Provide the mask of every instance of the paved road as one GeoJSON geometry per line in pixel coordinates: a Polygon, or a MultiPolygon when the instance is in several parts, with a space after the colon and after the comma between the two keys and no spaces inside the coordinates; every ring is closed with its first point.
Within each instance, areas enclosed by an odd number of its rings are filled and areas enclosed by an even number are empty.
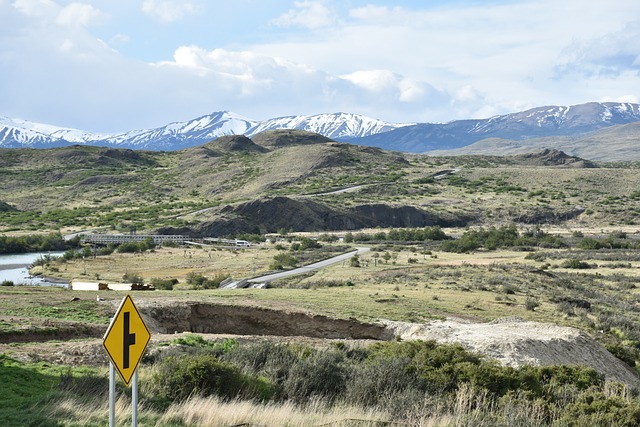
{"type": "Polygon", "coordinates": [[[329,195],[333,195],[354,192],[359,190],[362,188],[370,186],[374,184],[375,183],[371,183],[369,184],[363,184],[345,188],[324,193],[320,193],[308,194],[302,196],[305,197],[312,197],[329,195]]]}
{"type": "Polygon", "coordinates": [[[305,266],[291,270],[271,274],[249,279],[248,282],[253,283],[265,283],[274,280],[297,275],[303,274],[338,263],[342,262],[349,259],[355,255],[360,255],[370,251],[370,248],[364,247],[359,247],[357,250],[305,266]]]}

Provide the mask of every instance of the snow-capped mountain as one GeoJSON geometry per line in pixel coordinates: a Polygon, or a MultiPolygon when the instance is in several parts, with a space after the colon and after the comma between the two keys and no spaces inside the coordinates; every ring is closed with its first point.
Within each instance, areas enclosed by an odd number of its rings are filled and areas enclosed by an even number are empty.
{"type": "Polygon", "coordinates": [[[156,150],[174,150],[203,144],[224,135],[243,135],[252,136],[268,130],[281,129],[295,129],[318,133],[334,139],[349,140],[392,130],[408,125],[400,124],[392,124],[360,115],[342,113],[284,117],[258,122],[231,112],[224,111],[210,114],[185,122],[176,122],[159,128],[143,130],[136,130],[119,134],[101,135],[30,122],[24,120],[0,119],[0,147],[26,147],[43,148],[76,144],[82,144],[126,148],[156,150]]]}
{"type": "Polygon", "coordinates": [[[595,131],[602,128],[619,124],[625,124],[640,121],[640,105],[627,103],[588,103],[568,107],[556,106],[540,107],[521,112],[498,116],[480,120],[460,120],[442,124],[424,123],[398,129],[382,134],[374,135],[357,140],[358,144],[402,151],[421,153],[434,150],[460,148],[487,138],[498,138],[516,140],[524,140],[532,138],[552,136],[576,136],[595,131]]]}
{"type": "Polygon", "coordinates": [[[247,118],[231,112],[224,111],[210,114],[185,122],[176,122],[159,128],[147,130],[138,130],[110,136],[91,144],[96,145],[104,145],[128,148],[155,150],[173,150],[193,146],[200,145],[225,135],[243,134],[258,123],[247,118]]]}
{"type": "Polygon", "coordinates": [[[100,139],[104,136],[75,129],[67,128],[63,128],[51,125],[36,123],[24,120],[0,117],[0,147],[14,148],[25,147],[36,147],[34,148],[61,146],[80,143],[81,144],[100,139]]]}
{"type": "Polygon", "coordinates": [[[393,124],[359,115],[344,113],[281,117],[262,121],[255,121],[231,112],[217,112],[184,122],[178,122],[154,129],[138,130],[112,135],[94,134],[75,129],[71,129],[0,117],[0,147],[13,148],[23,147],[46,148],[76,144],[80,144],[151,150],[175,150],[203,144],[224,135],[245,135],[249,137],[268,130],[283,129],[295,129],[318,133],[336,140],[388,149],[411,152],[422,152],[463,147],[487,138],[499,138],[515,140],[523,140],[536,137],[579,135],[617,124],[640,122],[640,105],[627,103],[588,103],[569,107],[552,106],[536,108],[521,112],[475,120],[461,120],[445,123],[393,124]]]}
{"type": "Polygon", "coordinates": [[[307,116],[291,116],[269,119],[261,122],[256,126],[250,129],[246,135],[250,137],[254,135],[268,130],[281,129],[293,129],[306,131],[320,134],[327,137],[338,140],[349,140],[391,131],[412,124],[394,124],[360,115],[345,113],[335,113],[331,114],[323,114],[307,116]]]}

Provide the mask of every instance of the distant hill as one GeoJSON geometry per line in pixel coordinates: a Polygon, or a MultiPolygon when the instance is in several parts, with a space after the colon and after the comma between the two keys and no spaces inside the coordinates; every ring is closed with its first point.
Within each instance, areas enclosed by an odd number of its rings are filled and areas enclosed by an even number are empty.
{"type": "Polygon", "coordinates": [[[566,136],[577,137],[605,128],[617,125],[640,122],[640,105],[621,103],[589,103],[568,107],[551,106],[535,108],[522,112],[499,116],[481,120],[463,120],[442,124],[419,124],[359,139],[356,143],[400,151],[421,153],[462,148],[482,140],[493,138],[520,141],[522,146],[528,145],[532,139],[537,138],[566,136]]]}
{"type": "Polygon", "coordinates": [[[496,155],[503,156],[533,152],[544,149],[551,149],[560,150],[572,155],[595,161],[617,161],[640,160],[640,122],[619,125],[603,128],[597,131],[573,137],[568,136],[536,138],[525,140],[513,140],[494,138],[485,139],[461,148],[450,150],[430,150],[427,154],[440,156],[473,154],[478,155],[496,155]]]}

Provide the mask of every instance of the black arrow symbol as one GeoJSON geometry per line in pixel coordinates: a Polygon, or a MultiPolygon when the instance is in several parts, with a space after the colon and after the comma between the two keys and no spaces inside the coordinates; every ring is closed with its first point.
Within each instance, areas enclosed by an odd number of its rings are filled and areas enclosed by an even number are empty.
{"type": "Polygon", "coordinates": [[[123,338],[124,342],[123,351],[123,369],[128,369],[130,364],[130,346],[135,345],[135,334],[130,333],[130,312],[124,312],[124,331],[123,338]]]}

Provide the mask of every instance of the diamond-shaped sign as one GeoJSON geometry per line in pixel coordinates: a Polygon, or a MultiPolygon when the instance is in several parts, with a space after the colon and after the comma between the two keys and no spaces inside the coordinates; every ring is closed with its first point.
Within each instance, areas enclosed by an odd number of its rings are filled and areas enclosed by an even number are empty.
{"type": "Polygon", "coordinates": [[[135,371],[145,351],[151,335],[130,295],[126,295],[112,320],[110,325],[103,338],[103,346],[121,378],[126,385],[129,385],[135,371]]]}

